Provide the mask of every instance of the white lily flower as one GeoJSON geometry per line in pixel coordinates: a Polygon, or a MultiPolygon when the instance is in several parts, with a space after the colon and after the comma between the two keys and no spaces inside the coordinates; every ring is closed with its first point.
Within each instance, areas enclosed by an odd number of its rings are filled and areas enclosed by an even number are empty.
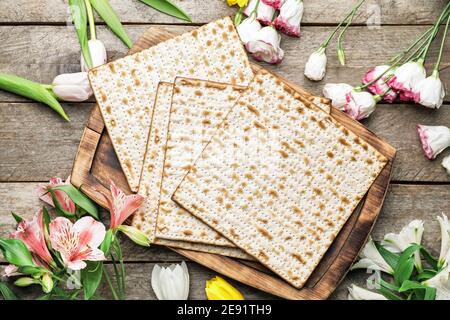
{"type": "Polygon", "coordinates": [[[185,261],[180,264],[173,264],[166,268],[158,265],[154,266],[152,273],[151,285],[156,296],[159,300],[187,300],[189,293],[189,273],[185,261]]]}
{"type": "MultiPolygon", "coordinates": [[[[386,234],[382,243],[386,249],[396,253],[402,252],[406,249],[413,244],[421,244],[424,229],[423,220],[412,220],[407,226],[403,227],[399,234],[390,233],[386,234]]],[[[419,252],[415,252],[415,263],[416,267],[420,270],[422,269],[422,265],[420,257],[419,252]]]]}
{"type": "Polygon", "coordinates": [[[87,72],[77,72],[79,73],[66,74],[62,74],[55,77],[52,84],[52,89],[55,95],[60,99],[65,101],[74,102],[79,102],[87,100],[93,93],[89,82],[87,72]]]}
{"type": "Polygon", "coordinates": [[[352,270],[364,268],[365,269],[378,270],[392,275],[394,272],[393,268],[387,263],[381,255],[376,247],[374,242],[370,237],[365,246],[360,254],[360,260],[352,266],[352,270]]]}
{"type": "MultiPolygon", "coordinates": [[[[92,67],[94,68],[104,64],[107,62],[107,54],[105,46],[104,46],[103,42],[97,39],[92,39],[88,41],[88,45],[91,57],[92,63],[92,67]]],[[[82,72],[87,72],[89,71],[89,67],[88,67],[82,54],[81,53],[81,58],[80,63],[82,72]]]]}
{"type": "Polygon", "coordinates": [[[245,44],[254,39],[255,34],[262,28],[260,23],[256,20],[256,16],[257,15],[253,14],[252,15],[242,21],[236,28],[242,42],[245,44]]]}
{"type": "Polygon", "coordinates": [[[446,169],[447,173],[450,174],[450,155],[444,158],[442,162],[442,166],[446,169]]]}
{"type": "Polygon", "coordinates": [[[317,50],[311,54],[308,60],[305,65],[304,75],[311,80],[318,81],[322,80],[326,73],[327,57],[325,52],[325,48],[322,47],[317,50]]]}
{"type": "Polygon", "coordinates": [[[438,262],[438,266],[440,267],[446,264],[450,263],[450,225],[448,219],[448,217],[442,213],[442,217],[438,216],[437,219],[439,223],[441,232],[441,248],[439,257],[438,262]]]}
{"type": "Polygon", "coordinates": [[[373,292],[352,284],[352,286],[348,288],[349,293],[348,296],[348,300],[388,300],[387,298],[382,295],[378,293],[373,292]]]}
{"type": "Polygon", "coordinates": [[[336,84],[332,83],[329,83],[324,86],[323,91],[324,96],[329,99],[332,100],[332,106],[338,109],[343,111],[345,106],[347,102],[346,97],[347,93],[351,92],[354,88],[352,86],[345,83],[340,83],[336,84]]]}
{"type": "Polygon", "coordinates": [[[436,289],[436,300],[450,300],[450,285],[449,274],[450,272],[448,264],[444,269],[441,270],[438,274],[431,278],[423,282],[422,283],[422,284],[436,289]]]}

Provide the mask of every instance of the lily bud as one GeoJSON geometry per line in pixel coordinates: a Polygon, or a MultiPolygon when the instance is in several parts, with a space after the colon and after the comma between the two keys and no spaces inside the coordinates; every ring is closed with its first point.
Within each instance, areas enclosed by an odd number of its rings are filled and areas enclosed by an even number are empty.
{"type": "Polygon", "coordinates": [[[205,292],[208,300],[244,300],[243,295],[235,288],[221,277],[216,276],[210,280],[207,280],[206,283],[205,292]]]}
{"type": "Polygon", "coordinates": [[[253,39],[256,33],[262,28],[260,23],[256,20],[256,16],[257,15],[253,14],[241,22],[236,28],[241,40],[244,44],[245,45],[246,44],[253,39]]]}
{"type": "Polygon", "coordinates": [[[408,62],[399,67],[395,70],[394,75],[388,82],[388,86],[400,94],[400,100],[405,101],[413,101],[415,96],[414,88],[417,88],[418,84],[424,79],[425,79],[426,73],[422,60],[415,62],[408,62]]]}
{"type": "Polygon", "coordinates": [[[422,147],[426,157],[431,160],[435,159],[437,155],[450,146],[450,129],[444,126],[427,126],[418,124],[417,131],[419,135],[420,140],[422,144],[422,147]]]}
{"type": "Polygon", "coordinates": [[[416,93],[414,97],[415,102],[429,108],[440,108],[443,102],[443,100],[446,94],[445,89],[441,80],[439,77],[439,71],[434,71],[432,75],[419,82],[419,83],[415,89],[416,93]]]}
{"type": "Polygon", "coordinates": [[[347,84],[343,83],[333,84],[334,83],[329,83],[324,86],[323,91],[324,96],[329,99],[332,100],[332,106],[342,111],[344,110],[344,106],[345,106],[347,102],[346,97],[347,93],[351,92],[353,89],[353,87],[347,84]]]}
{"type": "Polygon", "coordinates": [[[311,54],[306,64],[305,63],[305,68],[304,75],[311,80],[318,81],[322,80],[326,73],[327,57],[325,53],[325,48],[321,47],[316,51],[311,54]]]}
{"type": "Polygon", "coordinates": [[[281,37],[272,26],[268,26],[261,29],[255,34],[254,38],[245,45],[247,51],[251,53],[254,58],[259,61],[263,61],[272,64],[276,64],[281,62],[284,56],[284,51],[280,47],[281,37]]]}
{"type": "Polygon", "coordinates": [[[42,276],[40,282],[44,293],[48,293],[52,291],[53,289],[54,283],[52,278],[50,274],[46,273],[42,276]]]}
{"type": "MultiPolygon", "coordinates": [[[[104,64],[107,62],[107,54],[106,49],[102,41],[101,41],[97,39],[93,39],[88,41],[88,45],[92,61],[92,67],[94,68],[104,64]]],[[[89,68],[86,63],[83,55],[81,53],[81,58],[80,63],[82,72],[88,72],[89,68]]]]}
{"type": "Polygon", "coordinates": [[[135,243],[141,246],[149,247],[150,245],[150,241],[146,235],[141,231],[136,228],[129,226],[125,225],[121,225],[117,228],[122,232],[135,243]]]}
{"type": "Polygon", "coordinates": [[[282,6],[280,10],[279,16],[275,19],[274,24],[276,28],[285,34],[290,36],[299,37],[300,35],[300,25],[304,9],[303,0],[286,0],[282,6]]]}
{"type": "Polygon", "coordinates": [[[38,284],[39,282],[40,281],[29,277],[22,277],[18,279],[14,282],[14,286],[15,285],[19,287],[26,287],[34,284],[38,284]]]}
{"type": "Polygon", "coordinates": [[[358,121],[368,117],[375,109],[377,103],[381,98],[378,96],[374,96],[367,92],[359,92],[354,90],[346,94],[346,99],[347,103],[344,107],[344,111],[352,118],[358,121]]]}
{"type": "Polygon", "coordinates": [[[384,75],[366,88],[374,94],[381,95],[385,93],[383,100],[384,101],[391,103],[396,99],[397,93],[393,90],[389,90],[388,91],[389,87],[386,83],[393,74],[393,70],[387,71],[390,67],[389,65],[381,65],[370,69],[363,78],[362,83],[366,84],[370,83],[379,77],[382,73],[384,75]]]}
{"type": "Polygon", "coordinates": [[[78,73],[66,74],[62,74],[55,77],[52,84],[53,88],[52,89],[55,95],[60,99],[65,101],[74,102],[79,102],[87,100],[93,93],[89,82],[88,77],[86,72],[80,72],[78,73]]]}
{"type": "Polygon", "coordinates": [[[244,11],[245,16],[250,16],[255,10],[256,8],[256,19],[260,22],[265,25],[270,25],[276,9],[258,0],[250,0],[248,5],[244,11]]]}
{"type": "Polygon", "coordinates": [[[442,162],[442,166],[446,169],[447,173],[450,174],[450,155],[444,158],[442,162]]]}

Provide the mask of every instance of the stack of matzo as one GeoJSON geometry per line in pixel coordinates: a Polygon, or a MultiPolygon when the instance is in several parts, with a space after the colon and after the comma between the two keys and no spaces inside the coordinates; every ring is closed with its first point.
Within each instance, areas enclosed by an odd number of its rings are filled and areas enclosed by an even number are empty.
{"type": "Polygon", "coordinates": [[[301,91],[296,92],[279,79],[263,70],[254,75],[230,18],[224,18],[143,51],[95,69],[90,74],[90,79],[115,150],[131,189],[146,197],[145,203],[133,217],[132,225],[144,231],[153,243],[247,259],[257,259],[296,287],[302,286],[358,203],[386,163],[386,159],[370,146],[331,118],[324,100],[301,91]]]}

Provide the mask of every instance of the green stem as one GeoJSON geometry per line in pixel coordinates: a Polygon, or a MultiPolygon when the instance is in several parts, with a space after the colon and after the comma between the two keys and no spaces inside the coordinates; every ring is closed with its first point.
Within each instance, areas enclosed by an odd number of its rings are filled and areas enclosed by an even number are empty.
{"type": "Polygon", "coordinates": [[[358,11],[360,7],[363,3],[365,1],[361,1],[358,5],[358,6],[354,8],[345,26],[340,33],[338,37],[338,48],[341,49],[342,49],[342,40],[343,34],[344,34],[351,24],[357,11],[358,11]]]}
{"type": "Polygon", "coordinates": [[[431,45],[439,30],[442,20],[448,15],[450,11],[449,12],[450,7],[450,3],[448,3],[442,12],[434,26],[433,32],[425,48],[425,49],[420,57],[421,59],[425,60],[429,49],[431,45]]]}
{"type": "Polygon", "coordinates": [[[250,16],[256,13],[259,5],[260,4],[260,0],[258,0],[256,4],[254,9],[253,10],[249,15],[250,16]]]}
{"type": "Polygon", "coordinates": [[[123,260],[123,255],[121,247],[119,242],[117,239],[116,244],[116,251],[119,261],[121,269],[121,275],[122,287],[122,291],[123,299],[125,299],[125,281],[126,273],[125,266],[123,260]]]}
{"type": "Polygon", "coordinates": [[[450,19],[450,14],[447,19],[447,20],[443,36],[441,43],[440,49],[438,57],[434,70],[436,73],[439,69],[443,53],[444,46],[448,30],[450,19]]]}
{"type": "Polygon", "coordinates": [[[117,287],[119,292],[120,299],[122,299],[123,296],[122,291],[123,293],[122,285],[121,276],[119,273],[118,266],[117,268],[116,260],[111,252],[110,255],[113,265],[114,273],[116,280],[117,287]]]}
{"type": "Polygon", "coordinates": [[[428,35],[428,36],[425,40],[421,45],[422,48],[424,44],[428,40],[431,35],[430,34],[434,27],[431,27],[426,31],[412,44],[406,49],[399,53],[388,61],[391,63],[396,60],[400,57],[405,55],[413,49],[418,43],[424,39],[424,37],[428,35]]]}
{"type": "Polygon", "coordinates": [[[104,271],[103,273],[105,276],[105,278],[110,288],[112,293],[115,300],[120,300],[116,292],[116,291],[113,286],[107,270],[104,267],[104,271]]]}
{"type": "Polygon", "coordinates": [[[90,4],[90,0],[84,0],[86,6],[88,19],[89,23],[90,32],[90,36],[91,40],[96,40],[96,33],[94,17],[91,2],[90,4]]]}
{"type": "Polygon", "coordinates": [[[326,48],[333,37],[343,24],[352,16],[355,9],[360,7],[363,3],[366,0],[360,0],[360,2],[351,9],[351,10],[347,15],[338,25],[328,37],[321,45],[320,47],[322,47],[326,48]]]}

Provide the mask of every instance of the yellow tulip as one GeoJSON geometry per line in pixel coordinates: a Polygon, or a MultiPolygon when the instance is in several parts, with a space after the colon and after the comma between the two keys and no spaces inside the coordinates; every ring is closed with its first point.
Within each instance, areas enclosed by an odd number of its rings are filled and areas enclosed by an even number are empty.
{"type": "Polygon", "coordinates": [[[205,290],[208,300],[244,300],[244,296],[235,288],[221,277],[216,276],[216,277],[206,281],[206,285],[205,290]]]}
{"type": "Polygon", "coordinates": [[[239,4],[237,5],[241,8],[246,6],[248,2],[248,0],[227,0],[227,4],[230,6],[235,6],[233,5],[239,4]]]}

